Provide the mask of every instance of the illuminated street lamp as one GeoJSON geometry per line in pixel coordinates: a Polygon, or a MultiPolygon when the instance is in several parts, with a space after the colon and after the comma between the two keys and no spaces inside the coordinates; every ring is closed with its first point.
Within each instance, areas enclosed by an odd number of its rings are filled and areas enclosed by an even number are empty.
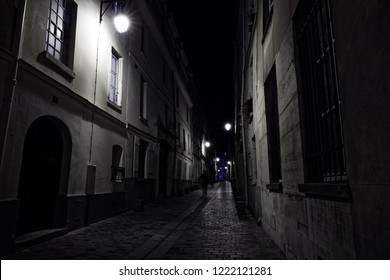
{"type": "Polygon", "coordinates": [[[230,165],[231,165],[231,161],[228,161],[227,164],[230,165]]]}
{"type": "Polygon", "coordinates": [[[211,146],[210,142],[206,141],[205,143],[205,147],[208,148],[211,146]]]}
{"type": "Polygon", "coordinates": [[[119,14],[114,17],[114,23],[116,28],[119,33],[123,33],[127,31],[129,27],[130,23],[128,17],[123,14],[119,14]]]}
{"type": "Polygon", "coordinates": [[[216,160],[218,163],[220,160],[220,158],[217,157],[216,160]]]}
{"type": "Polygon", "coordinates": [[[224,126],[227,131],[229,131],[232,127],[233,126],[229,123],[226,123],[225,126],[224,126]]]}
{"type": "Polygon", "coordinates": [[[115,16],[114,19],[114,24],[116,28],[119,33],[123,33],[127,31],[130,25],[130,21],[128,17],[123,13],[123,7],[125,6],[126,2],[125,0],[111,0],[109,1],[101,1],[100,12],[100,23],[102,22],[103,18],[103,16],[108,9],[111,5],[114,5],[115,16]],[[106,5],[105,9],[103,10],[103,5],[106,5]]]}

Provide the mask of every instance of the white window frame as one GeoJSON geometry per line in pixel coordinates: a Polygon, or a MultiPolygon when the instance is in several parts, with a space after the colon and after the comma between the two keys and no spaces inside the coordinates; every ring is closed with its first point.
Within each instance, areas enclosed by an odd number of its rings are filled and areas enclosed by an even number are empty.
{"type": "Polygon", "coordinates": [[[71,16],[72,1],[66,0],[61,1],[57,0],[52,0],[54,1],[50,1],[49,14],[47,26],[46,43],[46,51],[56,59],[67,65],[69,64],[69,50],[70,40],[71,16]]]}
{"type": "Polygon", "coordinates": [[[108,92],[107,97],[108,101],[120,107],[121,107],[122,97],[122,89],[123,63],[123,59],[117,51],[112,47],[111,49],[110,60],[109,80],[108,85],[108,92]],[[113,69],[113,61],[115,61],[116,62],[115,69],[113,69]],[[112,93],[112,89],[114,89],[114,93],[112,93]],[[113,73],[115,73],[115,76],[113,76],[113,73]]]}

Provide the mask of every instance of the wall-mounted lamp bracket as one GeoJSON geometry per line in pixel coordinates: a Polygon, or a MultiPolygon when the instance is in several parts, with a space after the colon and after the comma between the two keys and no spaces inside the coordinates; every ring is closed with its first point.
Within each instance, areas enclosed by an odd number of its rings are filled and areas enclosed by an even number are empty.
{"type": "Polygon", "coordinates": [[[100,23],[102,22],[103,18],[103,16],[108,9],[113,3],[118,2],[119,4],[122,8],[125,6],[126,2],[125,0],[109,0],[107,1],[101,1],[100,10],[100,23]],[[104,5],[106,5],[105,9],[104,10],[104,5]]]}

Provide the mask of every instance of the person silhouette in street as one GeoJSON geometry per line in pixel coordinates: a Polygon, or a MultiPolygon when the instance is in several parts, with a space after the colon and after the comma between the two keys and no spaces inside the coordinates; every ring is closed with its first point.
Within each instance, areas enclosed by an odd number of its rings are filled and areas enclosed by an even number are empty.
{"type": "Polygon", "coordinates": [[[203,193],[201,198],[206,198],[207,196],[207,190],[210,179],[210,177],[206,171],[204,171],[201,175],[200,177],[201,185],[203,192],[203,193]]]}

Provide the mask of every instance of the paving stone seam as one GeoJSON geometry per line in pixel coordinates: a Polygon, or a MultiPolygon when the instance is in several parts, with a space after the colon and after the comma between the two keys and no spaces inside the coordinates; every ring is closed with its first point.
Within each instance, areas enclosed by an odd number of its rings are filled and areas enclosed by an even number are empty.
{"type": "MultiPolygon", "coordinates": [[[[196,211],[198,207],[201,207],[204,201],[202,198],[197,201],[178,217],[169,223],[162,229],[155,234],[144,243],[131,252],[125,259],[144,259],[156,248],[173,232],[174,232],[177,227],[188,217],[194,212],[196,211]]],[[[211,200],[220,188],[220,187],[213,193],[213,195],[207,203],[203,205],[203,207],[211,200]]]]}
{"type": "MultiPolygon", "coordinates": [[[[188,227],[192,220],[186,220],[177,227],[176,230],[172,231],[157,247],[146,255],[144,259],[161,259],[163,256],[174,244],[181,236],[185,231],[188,227]]],[[[207,202],[208,203],[201,204],[189,215],[186,218],[190,216],[193,212],[199,214],[204,208],[204,207],[214,199],[216,194],[221,190],[221,185],[220,187],[219,185],[217,190],[213,192],[213,194],[207,202]]]]}

